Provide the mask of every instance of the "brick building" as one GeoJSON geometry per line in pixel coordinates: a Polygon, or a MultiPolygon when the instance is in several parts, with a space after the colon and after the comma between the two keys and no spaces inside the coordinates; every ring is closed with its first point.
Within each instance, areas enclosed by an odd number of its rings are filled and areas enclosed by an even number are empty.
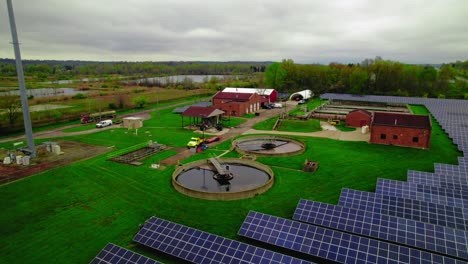
{"type": "Polygon", "coordinates": [[[395,113],[374,112],[373,120],[371,126],[370,143],[393,145],[403,146],[427,149],[430,145],[430,142],[432,126],[431,121],[429,116],[423,115],[399,114],[395,113]]]}
{"type": "Polygon", "coordinates": [[[346,126],[353,127],[358,127],[369,126],[371,125],[372,117],[372,113],[368,111],[361,109],[357,109],[349,112],[346,116],[346,126]]]}
{"type": "Polygon", "coordinates": [[[261,98],[257,93],[240,93],[222,92],[218,92],[212,99],[212,107],[219,109],[225,112],[227,116],[241,116],[246,114],[253,113],[257,112],[260,108],[261,98]]]}

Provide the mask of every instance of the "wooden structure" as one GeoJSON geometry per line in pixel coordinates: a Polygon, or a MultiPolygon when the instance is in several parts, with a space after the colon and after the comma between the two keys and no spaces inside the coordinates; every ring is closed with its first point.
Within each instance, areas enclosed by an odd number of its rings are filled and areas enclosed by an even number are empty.
{"type": "Polygon", "coordinates": [[[129,129],[135,129],[143,127],[143,119],[139,117],[126,117],[122,119],[123,121],[123,127],[129,129]]]}
{"type": "Polygon", "coordinates": [[[375,112],[371,126],[370,144],[371,143],[393,145],[427,149],[430,145],[431,134],[432,126],[430,117],[425,115],[417,115],[393,113],[375,112]]]}
{"type": "Polygon", "coordinates": [[[370,126],[372,119],[372,113],[366,110],[362,109],[357,109],[349,112],[346,116],[346,126],[351,127],[357,127],[370,126]]]}
{"type": "Polygon", "coordinates": [[[307,161],[304,163],[303,170],[303,171],[308,172],[315,172],[318,168],[318,162],[312,161],[307,161]]]}
{"type": "Polygon", "coordinates": [[[241,116],[246,114],[253,113],[257,112],[260,108],[261,102],[261,97],[256,93],[240,93],[222,92],[218,92],[212,99],[213,107],[219,109],[223,110],[229,116],[241,116]]]}
{"type": "Polygon", "coordinates": [[[182,126],[184,126],[184,120],[183,122],[184,117],[191,117],[191,125],[198,125],[207,128],[215,126],[219,121],[219,117],[225,113],[224,111],[218,109],[213,107],[208,107],[192,106],[188,108],[181,114],[182,118],[182,126]]]}

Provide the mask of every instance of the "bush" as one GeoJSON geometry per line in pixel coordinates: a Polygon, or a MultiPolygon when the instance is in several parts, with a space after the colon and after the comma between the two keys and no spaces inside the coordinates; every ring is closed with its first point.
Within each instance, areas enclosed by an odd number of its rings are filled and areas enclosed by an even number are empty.
{"type": "Polygon", "coordinates": [[[76,99],[83,99],[87,98],[84,94],[80,93],[79,93],[75,95],[71,98],[76,99]]]}
{"type": "Polygon", "coordinates": [[[110,109],[114,109],[112,110],[118,109],[117,105],[114,103],[109,103],[109,105],[108,105],[110,109]]]}

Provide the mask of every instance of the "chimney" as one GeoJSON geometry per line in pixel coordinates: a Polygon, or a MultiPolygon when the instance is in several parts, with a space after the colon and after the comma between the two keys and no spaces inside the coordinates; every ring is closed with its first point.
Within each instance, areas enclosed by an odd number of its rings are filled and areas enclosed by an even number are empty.
{"type": "Polygon", "coordinates": [[[395,119],[395,127],[397,124],[397,119],[395,119]]]}

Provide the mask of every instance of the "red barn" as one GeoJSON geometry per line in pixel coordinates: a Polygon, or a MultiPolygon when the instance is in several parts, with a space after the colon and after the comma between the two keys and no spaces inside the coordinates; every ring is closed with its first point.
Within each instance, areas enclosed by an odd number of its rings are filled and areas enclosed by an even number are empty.
{"type": "Polygon", "coordinates": [[[393,113],[375,112],[371,126],[370,143],[404,146],[427,149],[430,145],[431,131],[432,127],[430,117],[425,115],[417,115],[393,113]]]}
{"type": "Polygon", "coordinates": [[[229,116],[241,116],[246,114],[253,113],[257,112],[260,108],[261,98],[257,93],[240,93],[222,92],[218,92],[212,99],[212,107],[219,109],[225,112],[229,116]]]}
{"type": "Polygon", "coordinates": [[[368,111],[361,109],[358,109],[351,111],[347,114],[346,119],[346,126],[353,127],[357,127],[370,126],[372,119],[372,113],[368,111]]]}
{"type": "Polygon", "coordinates": [[[262,99],[261,103],[264,104],[269,104],[277,101],[278,97],[278,93],[275,89],[259,88],[237,88],[227,87],[221,92],[238,93],[257,93],[262,99]]]}

